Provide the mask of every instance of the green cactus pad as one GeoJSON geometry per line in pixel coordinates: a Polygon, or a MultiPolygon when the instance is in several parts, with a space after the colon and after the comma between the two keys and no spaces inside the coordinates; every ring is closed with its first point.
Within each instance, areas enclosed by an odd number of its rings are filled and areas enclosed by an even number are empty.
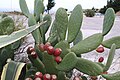
{"type": "Polygon", "coordinates": [[[51,34],[47,41],[48,42],[50,42],[52,46],[55,46],[58,42],[58,36],[56,35],[57,32],[53,34],[52,32],[52,36],[51,34]]]}
{"type": "Polygon", "coordinates": [[[78,58],[75,68],[82,72],[91,76],[96,76],[100,75],[103,71],[103,68],[99,65],[98,64],[93,62],[86,59],[80,58],[78,58]]]}
{"type": "Polygon", "coordinates": [[[29,14],[29,9],[28,8],[25,0],[19,0],[19,4],[22,12],[23,12],[24,15],[28,17],[30,13],[29,14]]]}
{"type": "Polygon", "coordinates": [[[57,33],[56,24],[55,26],[56,22],[55,20],[54,20],[50,30],[49,37],[47,41],[51,43],[53,46],[57,43],[58,43],[58,39],[59,37],[57,33]]]}
{"type": "Polygon", "coordinates": [[[109,39],[102,42],[102,45],[105,47],[110,49],[112,45],[112,44],[116,44],[116,49],[119,49],[120,47],[120,36],[115,36],[117,37],[113,37],[109,39]]]}
{"type": "Polygon", "coordinates": [[[94,62],[96,63],[102,67],[103,68],[106,66],[104,64],[99,62],[94,62]]]}
{"type": "Polygon", "coordinates": [[[35,0],[34,5],[34,14],[37,22],[38,21],[40,20],[40,14],[44,12],[44,5],[42,1],[43,0],[35,0]]]}
{"type": "Polygon", "coordinates": [[[26,71],[25,78],[28,78],[35,74],[37,72],[36,68],[32,67],[34,68],[30,68],[30,69],[26,71]]]}
{"type": "Polygon", "coordinates": [[[56,23],[54,24],[56,24],[56,28],[59,36],[61,40],[65,40],[67,28],[68,20],[68,16],[64,8],[59,8],[56,13],[55,18],[56,23]]]}
{"type": "Polygon", "coordinates": [[[34,46],[36,52],[38,55],[38,56],[41,61],[43,60],[43,52],[40,51],[37,44],[34,46]]]}
{"type": "Polygon", "coordinates": [[[31,14],[28,16],[28,25],[31,26],[35,25],[37,23],[34,16],[31,14]]]}
{"type": "Polygon", "coordinates": [[[58,70],[56,68],[57,63],[55,62],[54,57],[50,55],[46,52],[44,52],[43,55],[43,62],[45,66],[46,70],[46,73],[52,74],[56,74],[57,76],[58,70]]]}
{"type": "Polygon", "coordinates": [[[74,46],[76,44],[83,39],[82,31],[80,30],[77,36],[73,42],[74,46]]]}
{"type": "Polygon", "coordinates": [[[71,48],[71,51],[76,53],[77,55],[89,52],[96,49],[101,43],[103,41],[103,37],[101,33],[96,33],[98,34],[93,34],[93,35],[79,42],[77,43],[79,44],[77,44],[71,48]]]}
{"type": "Polygon", "coordinates": [[[15,42],[11,45],[12,50],[13,49],[14,50],[18,49],[21,45],[22,41],[20,40],[19,40],[15,42]]]}
{"type": "Polygon", "coordinates": [[[112,8],[108,8],[105,13],[103,25],[103,31],[102,32],[104,37],[109,31],[110,31],[114,23],[115,17],[115,13],[113,9],[112,8]]]}
{"type": "Polygon", "coordinates": [[[51,18],[50,14],[48,14],[44,16],[43,21],[47,21],[46,24],[44,24],[43,28],[44,26],[44,33],[42,34],[45,34],[48,30],[50,26],[52,21],[52,16],[51,18]]]}
{"type": "Polygon", "coordinates": [[[8,58],[11,58],[13,61],[14,55],[14,50],[11,49],[11,45],[9,45],[5,47],[1,50],[0,57],[0,65],[1,63],[3,67],[5,65],[8,58]]]}
{"type": "Polygon", "coordinates": [[[34,67],[36,67],[38,71],[42,72],[44,75],[45,71],[45,66],[41,60],[37,57],[36,59],[32,58],[31,54],[30,56],[29,54],[28,56],[34,67]]]}
{"type": "Polygon", "coordinates": [[[54,20],[51,27],[49,35],[50,36],[55,33],[57,32],[56,25],[55,26],[56,21],[54,20]]]}
{"type": "Polygon", "coordinates": [[[44,23],[41,28],[40,26],[40,28],[42,36],[42,40],[44,44],[46,39],[45,35],[49,28],[51,24],[52,20],[51,16],[48,14],[44,16],[43,21],[47,21],[45,25],[44,23]]]}
{"type": "MultiPolygon", "coordinates": [[[[35,40],[35,42],[39,44],[39,42],[40,44],[42,39],[41,36],[39,29],[36,29],[36,30],[32,32],[32,34],[35,40]]],[[[31,14],[30,14],[28,18],[28,25],[31,26],[35,25],[36,23],[35,17],[31,14]]]]}
{"type": "Polygon", "coordinates": [[[14,30],[14,28],[15,28],[13,19],[9,17],[6,17],[0,20],[0,35],[7,35],[11,34],[14,30]]]}
{"type": "Polygon", "coordinates": [[[77,62],[77,55],[76,57],[75,53],[71,52],[69,53],[65,56],[60,64],[56,66],[57,69],[61,71],[68,71],[72,70],[75,66],[77,62]]]}
{"type": "Polygon", "coordinates": [[[66,76],[65,72],[60,71],[58,72],[58,76],[57,80],[66,80],[66,78],[65,74],[66,76]]]}
{"type": "Polygon", "coordinates": [[[109,53],[108,59],[106,65],[104,69],[104,72],[108,70],[111,65],[115,54],[116,46],[115,44],[112,44],[111,49],[109,53]]]}
{"type": "Polygon", "coordinates": [[[82,24],[83,17],[83,13],[81,5],[77,5],[73,10],[70,16],[68,23],[68,35],[67,39],[69,43],[73,41],[76,37],[79,32],[80,29],[82,24]]]}
{"type": "Polygon", "coordinates": [[[60,56],[63,58],[65,55],[69,53],[69,50],[70,46],[68,42],[66,41],[61,41],[55,45],[55,48],[61,48],[62,50],[62,52],[60,56]]]}
{"type": "Polygon", "coordinates": [[[112,74],[102,74],[102,78],[103,77],[108,80],[120,80],[120,71],[117,72],[112,74]]]}

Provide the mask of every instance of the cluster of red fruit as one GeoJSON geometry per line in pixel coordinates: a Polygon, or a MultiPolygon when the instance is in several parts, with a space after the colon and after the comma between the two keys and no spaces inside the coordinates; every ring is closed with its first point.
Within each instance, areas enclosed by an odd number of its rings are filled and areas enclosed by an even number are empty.
{"type": "MultiPolygon", "coordinates": [[[[52,46],[51,45],[48,41],[45,45],[42,43],[38,46],[40,50],[40,51],[44,52],[42,51],[48,51],[46,52],[50,55],[52,55],[56,58],[54,60],[58,63],[60,63],[62,61],[62,57],[61,59],[60,55],[62,51],[60,48],[53,49],[55,48],[52,46]]],[[[37,53],[36,53],[34,48],[30,46],[29,48],[28,46],[27,53],[27,54],[31,55],[35,60],[38,56],[37,53]]]]}
{"type": "MultiPolygon", "coordinates": [[[[99,47],[95,50],[99,53],[105,52],[104,51],[104,47],[99,47]]],[[[104,60],[103,56],[102,58],[101,56],[98,60],[98,62],[103,62],[104,60]]]]}
{"type": "Polygon", "coordinates": [[[36,59],[38,57],[37,53],[36,53],[34,48],[31,46],[29,48],[28,46],[27,53],[27,54],[32,56],[32,58],[36,59]]]}
{"type": "MultiPolygon", "coordinates": [[[[56,75],[44,74],[44,75],[40,72],[36,72],[34,78],[34,80],[52,80],[57,80],[57,76],[56,75]]],[[[32,78],[27,78],[24,80],[33,80],[32,78]]]]}
{"type": "Polygon", "coordinates": [[[62,61],[62,57],[61,59],[60,55],[62,51],[60,48],[53,49],[55,48],[52,46],[51,45],[48,41],[46,44],[43,44],[43,43],[39,45],[39,49],[42,51],[48,51],[46,52],[50,55],[52,55],[56,58],[54,60],[58,63],[60,63],[62,61]]]}

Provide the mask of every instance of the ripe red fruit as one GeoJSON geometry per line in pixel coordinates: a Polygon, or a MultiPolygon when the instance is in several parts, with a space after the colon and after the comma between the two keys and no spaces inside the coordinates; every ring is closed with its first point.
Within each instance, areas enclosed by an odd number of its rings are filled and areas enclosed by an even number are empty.
{"type": "Polygon", "coordinates": [[[57,80],[57,76],[55,75],[51,75],[51,80],[57,80]]]}
{"type": "Polygon", "coordinates": [[[35,51],[33,47],[31,45],[29,48],[28,46],[27,53],[27,54],[31,54],[34,50],[35,51]]]}
{"type": "Polygon", "coordinates": [[[34,80],[31,78],[27,78],[24,80],[34,80]]]}
{"type": "Polygon", "coordinates": [[[55,61],[59,64],[62,60],[63,59],[59,56],[57,56],[56,58],[55,56],[55,61]]]}
{"type": "Polygon", "coordinates": [[[41,52],[45,51],[44,46],[46,46],[42,43],[38,45],[40,51],[43,51],[41,52]]]}
{"type": "Polygon", "coordinates": [[[102,57],[100,57],[98,61],[99,62],[103,62],[104,58],[102,57]]]}
{"type": "Polygon", "coordinates": [[[34,50],[31,54],[32,58],[36,59],[38,56],[36,52],[34,50]]]}
{"type": "Polygon", "coordinates": [[[55,52],[53,51],[55,51],[53,46],[49,46],[47,50],[47,53],[51,55],[55,52]]]}
{"type": "Polygon", "coordinates": [[[104,47],[99,47],[95,50],[99,53],[105,52],[104,51],[104,47]]]}
{"type": "Polygon", "coordinates": [[[51,75],[49,74],[44,74],[43,79],[44,80],[51,80],[51,75]]]}
{"type": "Polygon", "coordinates": [[[44,50],[47,50],[50,45],[51,47],[51,45],[48,41],[44,46],[44,50]]]}
{"type": "Polygon", "coordinates": [[[42,80],[42,79],[38,77],[33,80],[42,80]]]}
{"type": "Polygon", "coordinates": [[[41,78],[42,80],[43,74],[40,72],[36,72],[35,74],[35,78],[41,78]]]}
{"type": "Polygon", "coordinates": [[[60,48],[56,48],[54,54],[52,55],[57,56],[59,56],[61,54],[62,50],[60,48]]]}

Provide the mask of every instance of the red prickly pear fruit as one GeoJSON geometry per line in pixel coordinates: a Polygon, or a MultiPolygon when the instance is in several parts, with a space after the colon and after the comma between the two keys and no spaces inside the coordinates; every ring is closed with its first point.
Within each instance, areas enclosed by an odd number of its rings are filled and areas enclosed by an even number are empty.
{"type": "Polygon", "coordinates": [[[51,80],[57,80],[57,76],[55,75],[51,75],[51,80]]]}
{"type": "Polygon", "coordinates": [[[31,78],[27,78],[24,80],[34,80],[31,78]]]}
{"type": "Polygon", "coordinates": [[[95,50],[99,53],[105,52],[104,51],[104,47],[99,47],[95,50]]]}
{"type": "Polygon", "coordinates": [[[27,54],[31,54],[34,50],[35,51],[33,47],[31,45],[29,48],[28,46],[27,53],[27,54]]]}
{"type": "Polygon", "coordinates": [[[55,50],[53,46],[49,46],[47,50],[47,53],[51,55],[53,54],[55,50]]]}
{"type": "Polygon", "coordinates": [[[56,56],[60,56],[60,55],[62,51],[60,48],[56,48],[54,54],[52,55],[56,56]]]}
{"type": "Polygon", "coordinates": [[[61,63],[62,59],[60,56],[56,56],[58,57],[55,57],[55,60],[58,64],[61,63]]]}
{"type": "Polygon", "coordinates": [[[104,58],[102,57],[100,57],[98,61],[99,62],[103,62],[104,58]]]}
{"type": "Polygon", "coordinates": [[[37,77],[33,80],[43,80],[41,78],[37,77]]]}
{"type": "Polygon", "coordinates": [[[46,46],[42,43],[38,45],[40,51],[44,52],[45,51],[44,46],[46,46]]]}
{"type": "Polygon", "coordinates": [[[35,78],[41,78],[42,80],[43,74],[40,72],[36,72],[35,74],[35,78]]]}
{"type": "Polygon", "coordinates": [[[47,50],[50,45],[51,47],[51,43],[47,42],[44,46],[44,50],[47,50]]]}
{"type": "Polygon", "coordinates": [[[32,58],[36,59],[38,56],[36,52],[34,50],[31,54],[32,58]]]}
{"type": "Polygon", "coordinates": [[[51,75],[49,74],[44,74],[43,79],[44,80],[51,80],[51,75]]]}

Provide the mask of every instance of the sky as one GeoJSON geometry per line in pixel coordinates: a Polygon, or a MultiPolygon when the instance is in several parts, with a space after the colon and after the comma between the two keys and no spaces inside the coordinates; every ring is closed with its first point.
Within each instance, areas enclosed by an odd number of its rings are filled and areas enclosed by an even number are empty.
{"type": "MultiPolygon", "coordinates": [[[[107,0],[55,0],[56,5],[55,6],[52,10],[56,10],[60,7],[67,8],[70,12],[77,4],[81,4],[83,9],[91,9],[93,7],[97,8],[101,8],[105,5],[107,4],[107,0]]],[[[16,10],[20,11],[19,4],[19,0],[0,0],[0,9],[2,9],[9,10],[7,9],[12,10],[16,10]]],[[[30,10],[33,10],[34,0],[26,0],[28,6],[30,10]]],[[[45,7],[47,5],[47,1],[49,0],[44,0],[45,7]]]]}

